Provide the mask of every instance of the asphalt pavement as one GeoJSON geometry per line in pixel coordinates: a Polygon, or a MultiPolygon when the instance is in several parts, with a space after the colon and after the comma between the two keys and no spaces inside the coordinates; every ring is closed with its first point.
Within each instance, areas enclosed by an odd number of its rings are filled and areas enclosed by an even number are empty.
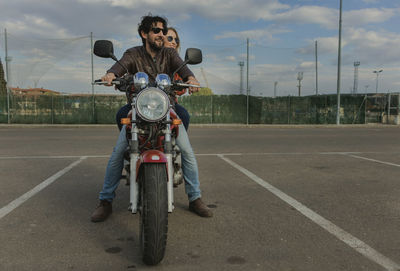
{"type": "Polygon", "coordinates": [[[141,262],[138,233],[139,217],[128,212],[129,190],[122,180],[113,205],[113,213],[107,221],[100,223],[90,223],[90,216],[97,204],[107,162],[118,135],[116,126],[80,126],[0,125],[0,270],[217,270],[400,270],[400,143],[400,127],[377,125],[344,126],[263,126],[217,125],[211,126],[191,125],[189,129],[190,140],[197,156],[203,199],[215,213],[213,218],[201,218],[188,211],[188,204],[183,185],[175,189],[175,211],[170,215],[166,256],[158,266],[148,267],[141,262]]]}

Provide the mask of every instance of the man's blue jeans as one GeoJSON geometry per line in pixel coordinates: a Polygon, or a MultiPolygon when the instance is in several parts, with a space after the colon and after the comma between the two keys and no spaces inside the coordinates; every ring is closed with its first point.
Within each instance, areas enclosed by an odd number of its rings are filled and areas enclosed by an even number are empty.
{"type": "MultiPolygon", "coordinates": [[[[179,133],[176,142],[181,151],[182,167],[185,183],[185,190],[190,202],[191,202],[201,197],[200,187],[197,162],[188,137],[186,130],[182,124],[179,127],[179,133]]],[[[115,197],[115,191],[119,184],[121,178],[124,158],[124,153],[128,145],[125,126],[123,126],[120,133],[115,147],[114,148],[108,163],[104,180],[103,188],[99,195],[100,200],[106,200],[111,202],[115,197]]]]}

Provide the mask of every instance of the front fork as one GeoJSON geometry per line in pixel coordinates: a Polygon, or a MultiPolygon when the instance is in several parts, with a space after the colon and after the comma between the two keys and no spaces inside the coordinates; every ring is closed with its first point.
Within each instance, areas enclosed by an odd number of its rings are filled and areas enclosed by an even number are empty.
{"type": "MultiPolygon", "coordinates": [[[[136,113],[133,109],[132,116],[131,141],[130,148],[130,208],[132,213],[137,214],[138,204],[139,185],[137,181],[137,174],[136,170],[137,162],[139,158],[139,154],[138,129],[136,126],[136,113]]],[[[173,179],[174,170],[172,158],[172,144],[171,137],[170,116],[171,115],[167,114],[167,126],[165,131],[165,153],[167,160],[168,184],[167,182],[168,204],[168,212],[170,213],[174,210],[173,179]]],[[[134,110],[134,103],[132,103],[132,107],[134,110]]]]}
{"type": "Polygon", "coordinates": [[[168,199],[168,212],[170,213],[173,211],[174,207],[173,202],[174,204],[173,185],[173,178],[174,170],[172,156],[172,144],[171,135],[170,114],[168,113],[166,118],[167,124],[165,132],[165,145],[164,149],[167,159],[168,185],[167,183],[168,199]]]}
{"type": "Polygon", "coordinates": [[[137,177],[136,168],[139,155],[138,129],[136,125],[136,119],[135,102],[136,98],[133,99],[132,106],[132,120],[131,133],[130,156],[130,208],[132,213],[135,214],[137,213],[138,203],[138,199],[139,185],[137,181],[137,177]]]}

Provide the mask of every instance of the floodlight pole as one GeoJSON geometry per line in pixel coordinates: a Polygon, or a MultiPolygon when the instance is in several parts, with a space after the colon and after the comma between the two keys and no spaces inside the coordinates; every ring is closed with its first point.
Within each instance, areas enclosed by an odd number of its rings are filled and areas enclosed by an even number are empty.
{"type": "Polygon", "coordinates": [[[8,61],[9,63],[8,50],[7,32],[6,28],[5,30],[5,54],[6,72],[6,77],[7,83],[6,81],[7,97],[7,116],[8,124],[10,124],[10,99],[9,82],[9,68],[8,61]]]}
{"type": "Polygon", "coordinates": [[[339,125],[340,125],[340,95],[341,75],[341,45],[342,25],[342,0],[340,0],[340,4],[339,23],[339,28],[338,55],[338,60],[337,79],[337,109],[336,124],[339,125]]]}
{"type": "Polygon", "coordinates": [[[91,82],[92,90],[92,116],[93,124],[95,121],[95,107],[94,90],[94,72],[93,55],[93,32],[90,33],[91,43],[91,74],[92,84],[91,82]]]}
{"type": "Polygon", "coordinates": [[[318,44],[316,40],[315,43],[315,64],[316,80],[316,95],[318,95],[318,44]]]}
{"type": "Polygon", "coordinates": [[[247,38],[247,89],[246,87],[247,91],[247,111],[246,109],[247,113],[246,123],[248,126],[249,122],[249,38],[247,38]]]}

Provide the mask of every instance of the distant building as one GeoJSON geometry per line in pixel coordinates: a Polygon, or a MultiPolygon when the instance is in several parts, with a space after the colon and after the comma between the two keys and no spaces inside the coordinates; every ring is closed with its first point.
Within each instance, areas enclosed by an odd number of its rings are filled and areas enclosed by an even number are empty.
{"type": "Polygon", "coordinates": [[[6,96],[7,92],[5,76],[3,66],[0,58],[0,96],[6,96]]]}
{"type": "Polygon", "coordinates": [[[31,96],[46,95],[60,95],[60,92],[58,92],[46,89],[40,88],[29,88],[25,89],[17,88],[10,88],[11,92],[15,95],[27,95],[31,96]]]}

